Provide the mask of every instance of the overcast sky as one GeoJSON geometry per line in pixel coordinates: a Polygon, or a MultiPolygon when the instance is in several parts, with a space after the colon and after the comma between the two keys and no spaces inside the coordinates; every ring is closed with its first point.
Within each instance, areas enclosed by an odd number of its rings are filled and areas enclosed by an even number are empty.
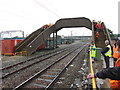
{"type": "MultiPolygon", "coordinates": [[[[0,31],[15,30],[24,30],[25,32],[25,34],[29,34],[36,30],[42,26],[46,24],[52,23],[54,24],[58,19],[63,18],[83,17],[89,18],[91,20],[102,21],[105,23],[106,27],[112,30],[114,34],[115,33],[118,33],[118,1],[120,0],[0,0],[0,31]]],[[[60,30],[58,34],[63,35],[70,36],[71,34],[74,35],[91,35],[91,31],[85,28],[67,28],[69,29],[64,29],[60,30]]]]}

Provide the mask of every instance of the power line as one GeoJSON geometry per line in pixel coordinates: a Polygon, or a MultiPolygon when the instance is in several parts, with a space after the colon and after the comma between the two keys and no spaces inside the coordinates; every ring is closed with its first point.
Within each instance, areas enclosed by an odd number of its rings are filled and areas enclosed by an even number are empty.
{"type": "Polygon", "coordinates": [[[56,7],[48,0],[47,1],[47,3],[51,6],[57,11],[58,11],[56,7]]]}
{"type": "MultiPolygon", "coordinates": [[[[14,16],[21,17],[19,18],[23,18],[32,22],[40,22],[38,21],[37,21],[33,19],[30,18],[32,17],[29,18],[22,15],[17,14],[19,13],[8,11],[9,10],[4,10],[0,8],[1,11],[5,13],[10,14],[14,16]]],[[[9,4],[3,3],[4,6],[8,6],[6,7],[13,9],[11,10],[15,10],[19,11],[23,13],[24,11],[17,8],[9,4]]],[[[0,1],[0,3],[1,3],[1,2],[0,1]]],[[[4,7],[3,6],[3,8],[4,8],[4,7]]]]}
{"type": "Polygon", "coordinates": [[[13,13],[12,12],[0,9],[2,12],[13,15],[19,17],[32,21],[37,22],[24,16],[13,13]]]}
{"type": "Polygon", "coordinates": [[[34,0],[33,1],[39,5],[47,10],[59,18],[60,18],[59,15],[58,15],[54,12],[40,3],[38,1],[34,0]]]}
{"type": "Polygon", "coordinates": [[[63,13],[59,12],[57,8],[48,0],[47,1],[56,11],[60,13],[60,17],[61,15],[64,16],[63,13]]]}

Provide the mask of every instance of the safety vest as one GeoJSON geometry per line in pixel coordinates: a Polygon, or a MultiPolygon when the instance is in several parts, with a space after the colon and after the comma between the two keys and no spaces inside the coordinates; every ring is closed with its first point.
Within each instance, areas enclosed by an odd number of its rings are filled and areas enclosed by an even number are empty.
{"type": "MultiPolygon", "coordinates": [[[[120,80],[110,80],[110,87],[114,90],[118,90],[118,87],[120,90],[120,80]]],[[[116,62],[115,67],[120,66],[120,57],[116,62]]]]}
{"type": "Polygon", "coordinates": [[[118,49],[118,47],[113,46],[113,58],[118,58],[119,54],[118,49]]]}
{"type": "Polygon", "coordinates": [[[111,57],[112,56],[111,53],[112,55],[112,50],[110,45],[106,46],[110,49],[105,53],[105,56],[107,56],[111,57]]]}
{"type": "Polygon", "coordinates": [[[91,57],[94,57],[95,59],[96,53],[96,48],[95,44],[94,44],[91,49],[91,57]]]}

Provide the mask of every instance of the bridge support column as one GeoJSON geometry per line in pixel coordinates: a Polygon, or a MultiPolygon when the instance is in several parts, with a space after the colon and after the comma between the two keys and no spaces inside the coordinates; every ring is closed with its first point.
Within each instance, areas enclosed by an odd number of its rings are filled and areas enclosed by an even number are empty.
{"type": "Polygon", "coordinates": [[[55,40],[54,37],[55,39],[54,35],[54,31],[53,33],[53,49],[55,46],[54,47],[55,42],[54,44],[55,40]]]}
{"type": "Polygon", "coordinates": [[[57,30],[56,32],[56,49],[57,47],[57,30]]]}
{"type": "Polygon", "coordinates": [[[50,36],[48,39],[48,48],[50,48],[50,36]]]}
{"type": "Polygon", "coordinates": [[[95,35],[94,28],[94,23],[92,21],[92,41],[96,42],[95,41],[95,39],[94,36],[95,38],[94,33],[95,35]]]}

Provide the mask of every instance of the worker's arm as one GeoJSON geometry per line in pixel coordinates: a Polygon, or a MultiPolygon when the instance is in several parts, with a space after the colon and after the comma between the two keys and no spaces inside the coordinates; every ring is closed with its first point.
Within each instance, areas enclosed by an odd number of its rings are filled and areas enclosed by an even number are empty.
{"type": "Polygon", "coordinates": [[[103,79],[108,78],[114,80],[120,80],[120,66],[116,67],[104,69],[102,71],[98,72],[95,74],[94,73],[94,77],[97,77],[103,79]]]}
{"type": "Polygon", "coordinates": [[[102,54],[106,53],[109,49],[110,48],[106,47],[104,48],[103,48],[101,52],[102,54]]]}

